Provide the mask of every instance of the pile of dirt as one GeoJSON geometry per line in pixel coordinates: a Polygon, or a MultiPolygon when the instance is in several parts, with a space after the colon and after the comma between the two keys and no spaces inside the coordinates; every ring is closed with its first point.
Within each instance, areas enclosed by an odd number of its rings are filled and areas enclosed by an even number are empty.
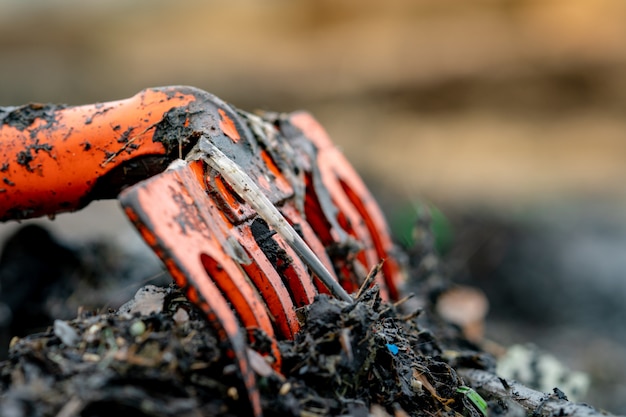
{"type": "MultiPolygon", "coordinates": [[[[258,330],[254,334],[254,344],[248,351],[250,365],[255,372],[264,415],[309,417],[333,415],[376,416],[483,416],[485,410],[476,405],[476,397],[468,394],[467,385],[475,387],[488,401],[489,415],[570,415],[568,410],[587,416],[600,415],[589,407],[581,409],[561,396],[544,395],[495,376],[495,359],[467,338],[467,329],[447,323],[438,313],[437,300],[451,289],[435,255],[432,235],[418,222],[415,245],[410,255],[410,289],[416,294],[392,304],[382,300],[376,286],[358,291],[354,304],[323,295],[318,295],[312,304],[297,311],[302,326],[294,341],[279,341],[282,362],[280,372],[275,371],[267,360],[268,340],[258,330]]],[[[149,285],[140,289],[132,299],[118,309],[102,312],[80,309],[77,317],[71,320],[55,320],[46,330],[11,339],[7,360],[0,362],[0,417],[55,416],[59,417],[120,415],[148,417],[244,416],[249,410],[240,374],[228,351],[202,313],[175,287],[149,285]]],[[[34,264],[29,256],[23,259],[5,254],[0,260],[0,279],[8,265],[34,264]]],[[[77,269],[73,266],[70,274],[60,273],[58,281],[66,288],[67,276],[75,278],[77,269]]],[[[83,265],[81,252],[71,251],[83,265]]],[[[55,300],[57,291],[45,291],[55,300]]],[[[50,246],[60,251],[53,239],[50,246]]],[[[374,272],[365,281],[373,282],[374,272]]]]}
{"type": "MultiPolygon", "coordinates": [[[[214,415],[228,409],[233,400],[228,394],[228,388],[237,384],[236,373],[231,371],[212,330],[204,319],[177,290],[170,288],[159,291],[139,291],[145,294],[161,294],[162,306],[147,314],[123,308],[107,314],[93,314],[85,311],[72,321],[57,321],[45,332],[35,334],[13,341],[9,354],[9,359],[0,365],[0,416],[71,416],[75,415],[92,416],[120,414],[142,416],[173,416],[214,415]]],[[[146,304],[136,299],[134,304],[146,304]]]]}
{"type": "MultiPolygon", "coordinates": [[[[0,416],[96,416],[117,413],[139,416],[177,416],[238,415],[243,407],[239,400],[240,384],[236,369],[202,314],[175,288],[146,287],[133,300],[118,310],[103,314],[83,312],[72,321],[58,321],[45,332],[13,340],[8,361],[0,363],[0,416]]],[[[481,415],[456,389],[463,384],[449,360],[479,363],[470,353],[451,355],[432,333],[421,326],[413,313],[405,317],[395,306],[382,301],[375,287],[362,294],[355,304],[351,304],[320,295],[313,304],[301,310],[302,330],[294,341],[280,342],[283,359],[282,375],[275,372],[256,354],[251,355],[261,393],[264,414],[272,416],[361,415],[376,412],[380,415],[404,413],[411,415],[481,415]]]]}
{"type": "MultiPolygon", "coordinates": [[[[464,402],[464,397],[456,391],[463,383],[444,355],[444,349],[431,332],[420,326],[415,318],[415,314],[403,315],[392,305],[382,302],[375,287],[362,295],[353,305],[325,296],[319,296],[314,303],[304,309],[304,326],[294,342],[283,342],[284,372],[297,397],[310,399],[301,404],[318,415],[366,415],[373,405],[379,405],[388,412],[398,412],[402,410],[410,415],[422,415],[429,414],[454,415],[458,413],[469,415],[479,415],[475,409],[464,402]]],[[[475,358],[457,351],[456,361],[463,357],[478,364],[478,351],[475,358]]],[[[281,398],[272,401],[280,405],[281,398]]]]}

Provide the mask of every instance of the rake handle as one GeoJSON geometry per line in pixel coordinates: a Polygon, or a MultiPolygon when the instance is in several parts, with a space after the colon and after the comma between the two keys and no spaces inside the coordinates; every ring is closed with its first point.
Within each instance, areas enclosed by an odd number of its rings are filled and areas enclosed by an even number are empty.
{"type": "Polygon", "coordinates": [[[165,114],[173,108],[186,105],[195,100],[194,94],[185,94],[185,89],[167,88],[163,89],[147,89],[128,99],[98,104],[68,107],[48,104],[30,104],[18,107],[0,107],[0,220],[28,218],[75,210],[83,207],[94,199],[115,197],[121,188],[162,171],[176,151],[165,140],[159,140],[159,123],[163,122],[165,114]]]}

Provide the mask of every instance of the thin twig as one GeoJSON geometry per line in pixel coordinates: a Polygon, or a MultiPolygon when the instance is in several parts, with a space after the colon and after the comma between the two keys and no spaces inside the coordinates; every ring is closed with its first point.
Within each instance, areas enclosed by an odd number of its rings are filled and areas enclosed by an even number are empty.
{"type": "Polygon", "coordinates": [[[381,269],[384,262],[384,259],[371,269],[371,270],[361,285],[355,299],[360,299],[363,294],[371,285],[376,278],[381,269]]]}
{"type": "Polygon", "coordinates": [[[111,162],[118,156],[123,152],[141,136],[150,130],[156,127],[156,123],[149,126],[141,132],[139,134],[135,135],[127,140],[124,144],[119,150],[115,152],[99,165],[103,169],[107,164],[111,162]]]}
{"type": "Polygon", "coordinates": [[[414,293],[410,293],[399,300],[393,303],[393,306],[396,308],[403,304],[415,296],[415,294],[414,293]]]}

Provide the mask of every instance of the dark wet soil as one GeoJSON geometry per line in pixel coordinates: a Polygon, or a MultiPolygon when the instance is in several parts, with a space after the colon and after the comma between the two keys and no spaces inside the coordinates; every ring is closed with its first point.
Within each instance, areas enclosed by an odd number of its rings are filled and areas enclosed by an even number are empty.
{"type": "Polygon", "coordinates": [[[48,125],[55,123],[54,114],[55,111],[63,108],[63,106],[33,103],[18,107],[5,107],[0,110],[0,124],[4,124],[22,131],[28,128],[36,121],[40,119],[44,121],[48,125]]]}
{"type": "MultiPolygon", "coordinates": [[[[64,297],[70,297],[82,261],[80,253],[59,243],[45,230],[30,225],[9,240],[0,263],[5,306],[13,313],[7,332],[21,335],[12,339],[7,359],[0,363],[0,416],[93,416],[119,414],[144,416],[240,415],[246,409],[240,400],[241,386],[236,369],[202,314],[174,287],[149,287],[120,309],[106,312],[80,309],[77,318],[60,321],[46,305],[63,303],[64,297]],[[30,334],[24,330],[34,328],[42,330],[30,334]],[[38,249],[33,249],[32,241],[39,242],[38,249]]],[[[479,415],[456,390],[462,383],[453,366],[464,360],[480,368],[490,368],[490,359],[461,338],[455,328],[432,321],[429,311],[404,311],[381,300],[375,287],[364,292],[355,304],[348,304],[322,295],[310,306],[301,310],[302,330],[293,341],[280,342],[283,359],[281,374],[272,370],[259,355],[252,355],[265,415],[366,415],[373,406],[392,414],[403,412],[413,415],[479,415]]]]}
{"type": "MultiPolygon", "coordinates": [[[[13,340],[8,360],[0,364],[0,416],[28,416],[69,415],[96,416],[117,413],[140,416],[165,416],[238,415],[242,408],[236,370],[201,313],[193,307],[177,289],[170,287],[157,290],[163,293],[162,303],[152,313],[146,314],[126,309],[102,314],[83,312],[73,321],[57,321],[47,331],[13,340]]],[[[443,348],[428,330],[423,329],[413,320],[404,320],[393,306],[383,303],[375,289],[365,293],[354,306],[323,296],[302,312],[304,326],[295,341],[281,342],[281,349],[284,359],[281,376],[265,364],[255,364],[265,415],[366,415],[373,404],[377,404],[393,414],[394,410],[403,410],[409,414],[478,415],[475,410],[468,408],[456,390],[463,383],[443,356],[443,348]]]]}
{"type": "Polygon", "coordinates": [[[95,416],[117,413],[124,415],[214,415],[228,409],[229,399],[228,395],[229,373],[224,371],[226,364],[218,344],[208,325],[178,292],[170,289],[167,293],[166,310],[148,315],[111,313],[105,314],[83,313],[70,322],[56,322],[54,326],[46,331],[28,336],[13,343],[8,360],[1,365],[2,400],[0,400],[0,415],[23,416],[72,415],[95,416]],[[173,317],[181,308],[189,319],[178,325],[173,317]]]}
{"type": "MultiPolygon", "coordinates": [[[[56,320],[42,331],[12,339],[7,359],[0,363],[0,417],[51,416],[102,416],[116,414],[138,416],[183,416],[240,415],[245,408],[237,369],[201,313],[174,287],[148,286],[139,291],[133,299],[118,309],[105,312],[80,309],[77,317],[70,320],[56,320]]],[[[385,415],[403,416],[450,415],[480,416],[480,412],[456,389],[465,384],[455,369],[460,367],[493,370],[492,358],[464,339],[457,328],[445,323],[433,313],[428,302],[447,285],[440,276],[424,266],[428,243],[413,251],[413,286],[421,302],[419,310],[411,300],[397,306],[381,301],[376,287],[363,291],[354,305],[320,295],[313,304],[299,311],[302,327],[295,340],[279,342],[283,360],[280,374],[275,372],[261,356],[251,351],[250,357],[262,398],[263,413],[268,416],[385,415]]],[[[48,238],[45,250],[54,257],[37,261],[65,265],[74,272],[80,261],[80,253],[63,246],[42,230],[29,228],[26,232],[48,238]]],[[[12,254],[13,265],[35,264],[34,258],[12,254]]],[[[54,294],[55,283],[41,284],[46,281],[42,277],[38,286],[42,292],[54,294]]],[[[61,270],[53,281],[69,285],[61,270]]],[[[262,351],[263,335],[257,335],[257,350],[262,351]]],[[[29,292],[23,300],[34,300],[34,293],[29,292]]],[[[30,245],[22,245],[24,254],[30,245]]],[[[29,237],[20,236],[27,243],[29,237]]]]}

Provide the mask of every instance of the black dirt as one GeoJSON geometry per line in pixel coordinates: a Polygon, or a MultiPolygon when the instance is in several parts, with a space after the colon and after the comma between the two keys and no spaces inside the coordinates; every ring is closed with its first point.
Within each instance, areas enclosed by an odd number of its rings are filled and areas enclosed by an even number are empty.
{"type": "Polygon", "coordinates": [[[431,341],[423,339],[424,331],[415,320],[404,320],[396,309],[379,298],[378,289],[374,287],[366,292],[355,304],[349,304],[324,295],[318,296],[313,304],[303,309],[304,323],[294,342],[282,342],[282,352],[284,360],[283,373],[287,376],[292,388],[291,398],[271,397],[272,405],[283,412],[286,404],[301,404],[289,411],[294,415],[306,411],[327,415],[349,415],[360,409],[364,414],[374,405],[381,406],[392,414],[400,408],[410,415],[452,415],[465,412],[460,396],[455,390],[463,383],[452,367],[440,356],[433,356],[421,347],[430,345],[431,341]]]}
{"type": "Polygon", "coordinates": [[[251,224],[251,231],[256,242],[259,246],[270,262],[279,273],[283,272],[285,268],[291,264],[292,260],[273,238],[276,233],[275,231],[270,229],[267,223],[262,218],[256,218],[251,224]]]}
{"type": "Polygon", "coordinates": [[[36,120],[43,119],[46,123],[46,125],[52,125],[55,121],[55,113],[56,111],[64,108],[64,106],[45,104],[34,103],[14,108],[10,108],[9,111],[0,112],[0,124],[6,125],[17,129],[23,131],[29,128],[36,120]]]}
{"type": "Polygon", "coordinates": [[[165,147],[168,154],[176,154],[181,147],[185,149],[193,142],[198,139],[201,133],[189,125],[190,109],[187,107],[175,107],[165,113],[161,121],[156,124],[153,137],[153,141],[162,143],[165,147]]]}
{"type": "MultiPolygon", "coordinates": [[[[104,114],[113,108],[111,107],[104,108],[106,109],[96,111],[87,118],[84,123],[88,125],[92,123],[94,118],[104,114]]],[[[97,107],[95,108],[100,109],[102,106],[102,104],[100,104],[95,106],[97,107]]]]}
{"type": "MultiPolygon", "coordinates": [[[[194,100],[183,106],[173,107],[163,115],[162,119],[155,126],[153,137],[153,141],[162,143],[169,155],[180,156],[179,151],[184,156],[199,139],[203,134],[215,139],[214,134],[222,130],[218,128],[220,120],[218,109],[226,109],[226,113],[231,113],[232,119],[238,123],[231,107],[220,99],[209,93],[192,87],[158,88],[157,90],[166,95],[166,100],[179,99],[185,96],[193,96],[194,100]]],[[[224,152],[228,155],[228,149],[220,148],[224,152]]],[[[232,141],[229,139],[225,142],[232,145],[232,141]]],[[[216,137],[226,137],[220,133],[216,137]]],[[[247,142],[238,146],[248,146],[247,142]]],[[[237,125],[238,129],[241,133],[241,126],[237,125]]]]}
{"type": "Polygon", "coordinates": [[[49,153],[51,152],[53,148],[50,144],[44,143],[43,144],[39,143],[39,139],[35,139],[34,142],[26,146],[23,151],[18,152],[16,159],[17,163],[25,168],[32,173],[35,169],[30,165],[34,158],[33,152],[36,154],[42,151],[49,153]]]}
{"type": "Polygon", "coordinates": [[[18,164],[25,167],[30,171],[32,171],[31,167],[30,166],[30,162],[32,162],[33,158],[33,156],[30,150],[31,149],[27,149],[22,151],[18,152],[16,160],[18,164]]]}
{"type": "Polygon", "coordinates": [[[566,395],[557,387],[554,387],[553,390],[554,394],[558,399],[565,400],[567,401],[568,399],[566,395]]]}
{"type": "MultiPolygon", "coordinates": [[[[82,313],[62,327],[66,332],[60,332],[58,326],[13,342],[8,360],[0,364],[0,416],[32,416],[56,415],[70,404],[77,409],[74,415],[91,416],[119,413],[136,416],[167,416],[240,415],[243,406],[237,399],[241,392],[241,385],[230,359],[200,311],[190,304],[179,290],[169,287],[163,310],[146,315],[113,312],[105,314],[82,313]]],[[[416,322],[402,319],[394,307],[381,301],[375,287],[353,305],[320,295],[312,305],[302,310],[303,326],[295,341],[280,343],[284,361],[281,374],[270,372],[257,373],[257,383],[261,392],[264,416],[341,415],[365,414],[373,406],[381,407],[392,415],[400,409],[411,415],[478,416],[474,410],[468,410],[456,388],[463,383],[452,367],[441,357],[422,353],[422,330],[416,322]]]]}
{"type": "MultiPolygon", "coordinates": [[[[133,416],[172,416],[240,415],[244,396],[237,370],[202,313],[191,304],[178,289],[169,287],[162,310],[139,314],[123,310],[97,314],[83,310],[74,320],[58,323],[44,331],[13,340],[7,361],[0,362],[0,417],[67,415],[93,416],[118,414],[133,416]]],[[[252,364],[260,392],[264,416],[367,415],[376,407],[379,415],[442,416],[479,416],[456,390],[463,382],[454,368],[460,366],[491,370],[494,364],[488,356],[462,338],[458,329],[443,322],[426,307],[421,314],[413,314],[381,300],[376,286],[366,291],[352,304],[321,295],[309,306],[299,310],[301,329],[295,340],[279,342],[283,361],[281,373],[273,372],[262,359],[252,364]]],[[[43,235],[35,240],[52,242],[43,251],[53,258],[45,258],[34,278],[48,270],[47,263],[60,263],[61,254],[67,254],[67,265],[74,280],[78,279],[73,253],[55,243],[50,236],[33,228],[28,234],[43,235]]],[[[266,254],[278,262],[282,255],[267,225],[261,221],[253,225],[253,235],[266,254]]],[[[31,258],[19,258],[20,253],[31,249],[31,239],[17,240],[13,245],[12,265],[35,264],[31,258]]],[[[44,284],[17,280],[16,289],[48,292],[44,284]]],[[[419,289],[427,301],[429,284],[419,289]]],[[[38,298],[28,292],[23,299],[32,300],[38,298]]],[[[58,279],[46,275],[42,282],[58,279]]]]}
{"type": "Polygon", "coordinates": [[[74,320],[14,342],[9,360],[3,363],[0,372],[0,416],[39,416],[70,415],[93,416],[113,415],[138,416],[178,416],[237,415],[242,407],[235,399],[235,394],[240,388],[240,382],[214,333],[200,312],[190,305],[178,290],[169,288],[163,310],[142,316],[125,313],[94,314],[86,311],[74,320]]]}
{"type": "Polygon", "coordinates": [[[134,127],[130,126],[132,127],[127,128],[117,140],[118,143],[127,143],[130,137],[130,135],[134,129],[134,127]]]}

